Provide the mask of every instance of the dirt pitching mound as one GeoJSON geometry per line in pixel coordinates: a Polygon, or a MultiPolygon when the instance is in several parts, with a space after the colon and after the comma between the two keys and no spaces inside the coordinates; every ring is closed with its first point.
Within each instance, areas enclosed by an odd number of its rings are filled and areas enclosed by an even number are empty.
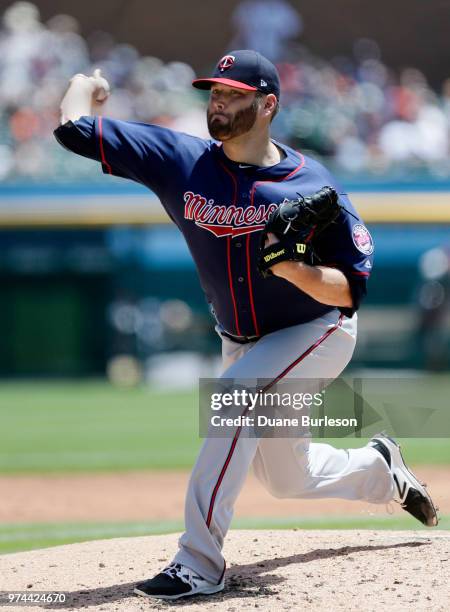
{"type": "Polygon", "coordinates": [[[307,531],[299,530],[265,531],[235,531],[227,537],[225,552],[228,562],[227,580],[224,592],[211,597],[198,597],[176,603],[167,603],[132,595],[134,583],[153,575],[167,563],[176,549],[178,535],[125,538],[76,544],[22,553],[0,556],[0,573],[1,591],[39,591],[68,592],[66,603],[7,607],[8,610],[77,610],[81,609],[128,612],[177,608],[237,612],[246,608],[258,608],[262,610],[352,610],[377,611],[381,609],[398,610],[447,610],[450,593],[448,578],[450,563],[450,535],[442,531],[419,532],[357,531],[307,531]]]}

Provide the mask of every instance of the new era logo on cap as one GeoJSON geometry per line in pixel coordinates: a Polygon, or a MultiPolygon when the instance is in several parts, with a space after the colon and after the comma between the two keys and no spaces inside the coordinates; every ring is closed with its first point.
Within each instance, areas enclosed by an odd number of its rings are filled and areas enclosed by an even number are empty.
{"type": "Polygon", "coordinates": [[[234,50],[220,59],[211,77],[194,80],[192,84],[196,88],[208,90],[213,83],[222,83],[229,86],[250,91],[261,91],[266,94],[274,93],[279,99],[280,91],[280,85],[278,72],[275,66],[266,58],[254,50],[234,50]]]}

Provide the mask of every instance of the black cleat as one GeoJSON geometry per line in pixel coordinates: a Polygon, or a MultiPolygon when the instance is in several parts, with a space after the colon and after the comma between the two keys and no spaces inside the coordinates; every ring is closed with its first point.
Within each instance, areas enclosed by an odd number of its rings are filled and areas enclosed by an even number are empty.
{"type": "Polygon", "coordinates": [[[394,440],[382,432],[370,440],[369,445],[379,451],[386,461],[390,469],[395,484],[396,492],[394,499],[405,510],[425,525],[432,527],[438,524],[437,512],[432,500],[426,489],[426,485],[421,484],[414,475],[407,467],[404,461],[400,450],[400,446],[394,440]]]}
{"type": "Polygon", "coordinates": [[[137,584],[133,593],[144,596],[167,600],[173,600],[198,594],[202,594],[207,595],[216,593],[224,589],[224,581],[219,584],[210,583],[188,567],[180,564],[172,563],[160,573],[153,578],[137,584]]]}

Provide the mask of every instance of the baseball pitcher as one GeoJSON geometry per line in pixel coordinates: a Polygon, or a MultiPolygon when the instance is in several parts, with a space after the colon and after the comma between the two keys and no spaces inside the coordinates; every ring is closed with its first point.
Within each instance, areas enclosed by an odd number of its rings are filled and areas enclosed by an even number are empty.
{"type": "MultiPolygon", "coordinates": [[[[198,270],[201,284],[215,317],[223,349],[224,379],[265,379],[275,383],[287,377],[309,380],[330,380],[339,376],[351,359],[357,336],[357,314],[372,269],[374,245],[369,231],[330,173],[318,162],[271,138],[269,125],[279,110],[280,84],[276,66],[254,50],[231,51],[218,62],[211,77],[195,80],[192,86],[210,91],[207,119],[211,139],[206,140],[154,125],[109,119],[101,116],[102,105],[109,96],[109,85],[97,70],[92,76],[74,75],[61,104],[61,125],[54,131],[58,142],[71,151],[99,162],[104,173],[137,181],[157,194],[168,214],[184,236],[198,270]]],[[[384,503],[393,499],[425,525],[437,525],[436,509],[426,489],[406,467],[396,442],[381,433],[362,448],[343,450],[304,438],[257,438],[246,435],[244,426],[237,426],[232,438],[206,437],[189,481],[185,507],[185,530],[172,563],[154,577],[136,586],[136,594],[170,600],[198,594],[212,594],[224,589],[225,563],[221,549],[233,515],[233,506],[251,466],[264,487],[277,497],[306,498],[339,498],[384,503]]]]}

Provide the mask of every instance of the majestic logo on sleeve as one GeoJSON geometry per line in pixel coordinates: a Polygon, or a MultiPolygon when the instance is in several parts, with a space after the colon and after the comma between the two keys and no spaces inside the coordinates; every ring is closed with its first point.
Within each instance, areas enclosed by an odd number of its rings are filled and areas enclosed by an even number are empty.
{"type": "Polygon", "coordinates": [[[371,236],[368,230],[364,225],[360,224],[355,224],[352,229],[352,235],[353,241],[357,249],[365,255],[369,255],[373,253],[374,249],[373,241],[371,236]]]}
{"type": "Polygon", "coordinates": [[[229,68],[233,65],[235,61],[235,57],[231,55],[225,55],[220,61],[218,65],[220,72],[223,72],[229,68]]]}
{"type": "Polygon", "coordinates": [[[233,205],[216,205],[214,199],[208,199],[198,194],[189,191],[184,193],[184,198],[185,206],[184,215],[185,219],[194,221],[196,225],[212,233],[217,237],[229,236],[233,237],[253,232],[262,230],[272,211],[277,208],[277,204],[261,205],[258,207],[251,205],[245,208],[233,205]]]}

